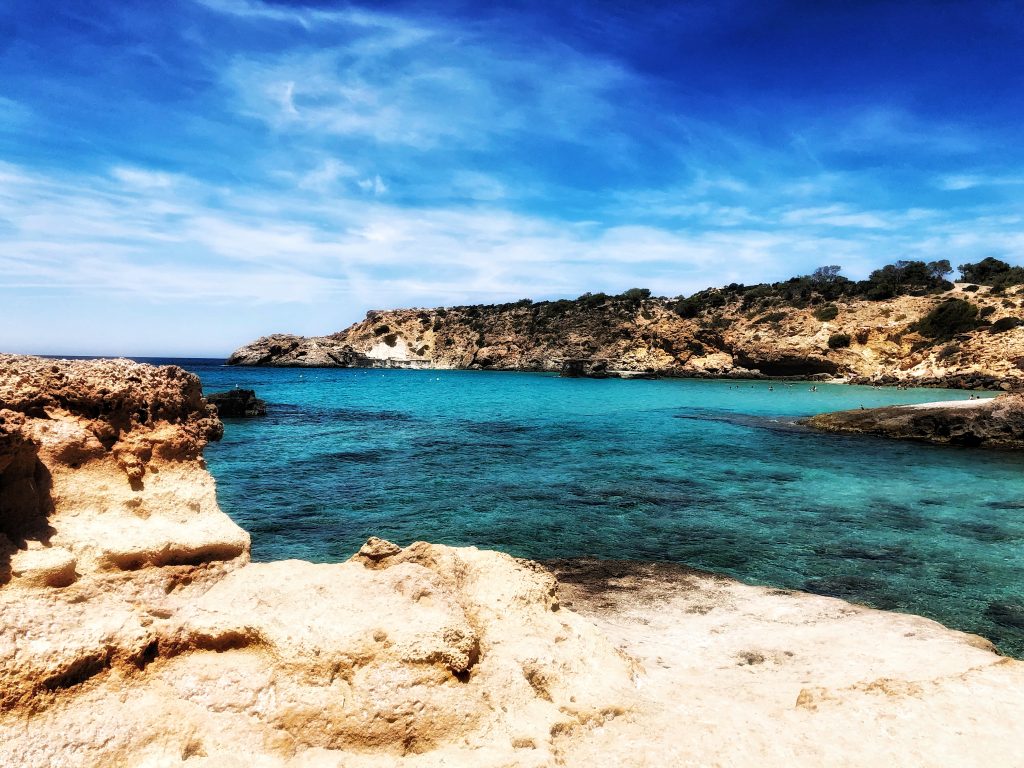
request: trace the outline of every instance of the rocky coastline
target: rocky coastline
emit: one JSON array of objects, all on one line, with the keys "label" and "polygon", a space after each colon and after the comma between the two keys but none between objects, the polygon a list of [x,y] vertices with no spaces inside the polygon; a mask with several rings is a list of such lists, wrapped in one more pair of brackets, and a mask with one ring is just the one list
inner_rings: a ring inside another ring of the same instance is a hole
[{"label": "rocky coastline", "polygon": [[201,452],[224,431],[197,378],[177,368],[112,361],[65,361],[0,355],[0,764],[24,767],[150,766],[295,768],[471,766],[852,765],[1013,765],[1024,742],[1024,663],[999,656],[988,642],[922,618],[861,608],[836,599],[752,586],[678,566],[572,560],[543,566],[495,552],[418,543],[403,547],[373,538],[346,563],[249,562],[249,537],[220,510]]},{"label": "rocky coastline", "polygon": [[[1024,388],[1024,328],[1017,319],[1022,299],[984,287],[951,284],[948,290],[876,300],[845,296],[825,304],[779,305],[777,300],[750,303],[748,294],[711,293],[697,309],[684,301],[650,297],[605,297],[560,301],[368,312],[364,320],[329,336],[308,337],[280,334],[264,337],[235,350],[226,363],[243,366],[414,368],[560,372],[564,375],[594,377],[810,378],[872,384],[1003,390]],[[951,303],[983,318],[943,333],[922,322]]]},{"label": "rocky coastline", "polygon": [[978,447],[1013,450],[1024,450],[1024,394],[1006,394],[994,398],[960,401],[940,402],[843,411],[816,415],[803,422],[819,430],[845,434],[862,434],[965,447]]}]

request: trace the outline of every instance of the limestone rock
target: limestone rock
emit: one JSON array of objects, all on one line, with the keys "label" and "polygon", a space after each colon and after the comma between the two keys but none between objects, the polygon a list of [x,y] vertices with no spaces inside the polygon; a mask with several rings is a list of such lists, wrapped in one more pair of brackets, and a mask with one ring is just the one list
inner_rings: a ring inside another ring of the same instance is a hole
[{"label": "limestone rock", "polygon": [[1007,394],[991,399],[941,402],[845,411],[817,415],[805,421],[810,426],[830,432],[853,434],[866,434],[952,445],[1006,449],[1024,449],[1024,394]]},{"label": "limestone rock", "polygon": [[25,766],[192,765],[367,765],[422,764],[421,756],[469,765],[548,765],[558,760],[557,736],[629,709],[635,693],[634,664],[579,617],[557,609],[553,578],[544,570],[497,553],[415,544],[406,549],[372,538],[352,562],[330,566],[298,562],[248,564],[248,537],[217,508],[212,479],[201,462],[202,444],[220,435],[220,424],[200,396],[199,381],[178,369],[159,369],[121,361],[71,362],[0,356],[0,532],[0,764]]}]

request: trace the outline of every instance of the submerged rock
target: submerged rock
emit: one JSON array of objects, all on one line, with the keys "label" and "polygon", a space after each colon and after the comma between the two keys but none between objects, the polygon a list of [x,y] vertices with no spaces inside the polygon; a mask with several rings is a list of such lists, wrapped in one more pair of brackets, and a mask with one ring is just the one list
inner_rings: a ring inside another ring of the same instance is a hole
[{"label": "submerged rock", "polygon": [[265,401],[256,397],[255,391],[250,389],[236,389],[223,392],[213,393],[206,395],[207,402],[216,406],[219,417],[258,417],[267,415],[267,407]]},{"label": "submerged rock", "polygon": [[1024,448],[1024,394],[1007,394],[991,399],[940,402],[855,410],[821,414],[807,419],[804,423],[821,430],[849,434],[866,434],[969,447],[982,447],[1019,450]]}]

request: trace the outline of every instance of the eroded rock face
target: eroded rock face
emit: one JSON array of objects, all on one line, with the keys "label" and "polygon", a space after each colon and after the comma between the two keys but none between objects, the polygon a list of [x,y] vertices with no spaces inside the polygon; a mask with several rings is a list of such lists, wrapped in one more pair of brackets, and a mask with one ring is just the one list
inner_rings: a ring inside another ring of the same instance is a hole
[{"label": "eroded rock face", "polygon": [[200,452],[206,440],[220,436],[221,425],[201,397],[196,378],[176,368],[154,368],[121,361],[73,362],[4,356],[0,361],[0,537],[3,579],[0,601],[0,764],[25,766],[250,765],[283,766],[417,764],[422,755],[468,765],[546,765],[554,762],[565,736],[623,714],[633,702],[635,665],[575,614],[557,609],[554,578],[543,569],[497,553],[415,544],[405,549],[374,539],[351,562],[333,566],[297,562],[248,564],[248,537],[219,510]]},{"label": "eroded rock face", "polygon": [[969,447],[982,447],[1018,450],[1024,448],[1024,394],[1000,395],[993,399],[948,402],[854,410],[821,414],[806,420],[809,425],[826,431],[850,434],[866,434]]},{"label": "eroded rock face", "polygon": [[207,441],[221,437],[222,425],[202,397],[199,379],[175,367],[154,368],[121,360],[63,361],[17,356],[0,356],[0,542],[17,548],[0,563],[0,574],[34,573],[27,563],[52,562],[55,556],[41,554],[39,550],[65,551],[74,559],[74,573],[81,575],[134,570],[142,566],[226,562],[247,557],[248,536],[223,515],[217,506],[213,481],[206,471],[201,452]]},{"label": "eroded rock face", "polygon": [[[982,327],[942,342],[926,338],[915,331],[915,323],[948,298],[968,296],[993,322],[1017,315],[1021,299],[990,295],[987,288],[967,295],[959,285],[946,294],[920,297],[904,296],[885,301],[838,300],[836,318],[819,321],[811,308],[782,307],[774,312],[751,311],[736,299],[708,309],[691,319],[678,316],[670,300],[651,298],[638,301],[606,300],[598,303],[570,302],[373,311],[365,319],[334,335],[309,338],[281,335],[262,338],[237,350],[227,363],[242,365],[377,367],[551,371],[601,377],[643,372],[672,376],[727,377],[787,376],[792,377],[835,376],[864,383],[895,383],[985,389],[1012,388],[1024,386],[1024,326],[993,334],[991,327]],[[829,346],[832,336],[848,336],[849,346]]]}]

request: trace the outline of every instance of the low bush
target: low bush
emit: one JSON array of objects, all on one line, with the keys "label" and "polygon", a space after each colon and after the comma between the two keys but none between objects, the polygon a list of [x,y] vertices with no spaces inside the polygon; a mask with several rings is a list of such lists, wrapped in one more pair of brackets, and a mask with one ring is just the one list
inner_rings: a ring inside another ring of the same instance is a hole
[{"label": "low bush", "polygon": [[836,349],[849,347],[852,340],[850,335],[845,333],[833,333],[828,340],[828,346],[832,349]]},{"label": "low bush", "polygon": [[939,341],[946,341],[959,334],[972,330],[979,325],[979,311],[977,306],[963,299],[951,299],[941,303],[916,323],[913,329],[927,338]]},{"label": "low bush", "polygon": [[770,324],[778,323],[785,319],[789,314],[785,312],[778,311],[767,313],[754,321],[754,324],[765,324],[772,323]]},{"label": "low bush", "polygon": [[651,297],[651,290],[644,288],[630,288],[620,294],[618,298],[633,303],[638,303]]},{"label": "low bush", "polygon": [[813,314],[816,319],[822,322],[830,321],[836,318],[839,312],[838,307],[834,304],[826,304],[816,309]]},{"label": "low bush", "polygon": [[993,322],[989,329],[990,333],[996,334],[1004,332],[1020,326],[1024,325],[1024,321],[1019,318],[1011,316],[1003,317]]},{"label": "low bush", "polygon": [[720,307],[726,304],[727,298],[724,293],[716,289],[707,289],[685,298],[680,298],[673,306],[674,311],[683,318],[694,318],[707,310]]}]

